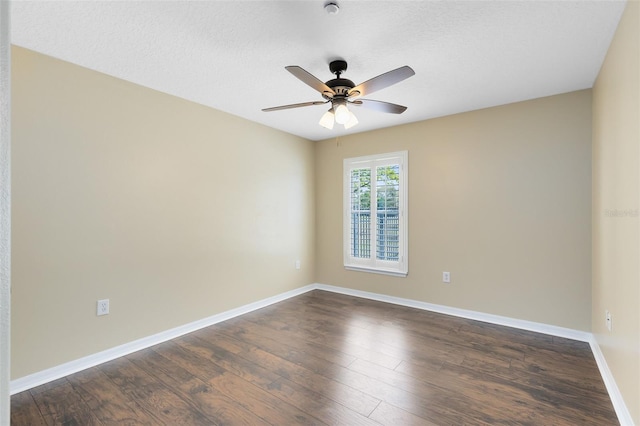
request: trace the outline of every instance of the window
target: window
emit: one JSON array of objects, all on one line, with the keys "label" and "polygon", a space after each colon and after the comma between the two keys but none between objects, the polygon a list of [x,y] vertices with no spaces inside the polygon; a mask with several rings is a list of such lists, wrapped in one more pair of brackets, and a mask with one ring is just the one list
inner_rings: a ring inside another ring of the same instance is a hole
[{"label": "window", "polygon": [[344,159],[344,264],[347,269],[361,270],[399,276],[406,276],[408,271],[407,251],[407,151],[397,152],[372,156]]}]

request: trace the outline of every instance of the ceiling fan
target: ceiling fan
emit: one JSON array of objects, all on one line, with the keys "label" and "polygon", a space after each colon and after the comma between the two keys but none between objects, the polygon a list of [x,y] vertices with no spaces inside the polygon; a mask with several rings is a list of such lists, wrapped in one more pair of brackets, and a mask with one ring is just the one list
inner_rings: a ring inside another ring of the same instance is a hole
[{"label": "ceiling fan", "polygon": [[391,103],[368,99],[359,99],[361,97],[390,86],[414,75],[414,70],[407,65],[377,76],[356,86],[351,80],[341,78],[341,74],[347,70],[347,62],[343,60],[334,60],[329,65],[330,71],[335,74],[336,78],[323,82],[299,66],[290,66],[284,67],[297,78],[319,92],[325,100],[300,103],[261,109],[266,112],[331,103],[331,107],[322,117],[319,124],[325,128],[332,129],[335,121],[348,129],[359,123],[356,116],[348,109],[347,105],[360,106],[381,112],[400,114],[405,111],[407,107]]}]

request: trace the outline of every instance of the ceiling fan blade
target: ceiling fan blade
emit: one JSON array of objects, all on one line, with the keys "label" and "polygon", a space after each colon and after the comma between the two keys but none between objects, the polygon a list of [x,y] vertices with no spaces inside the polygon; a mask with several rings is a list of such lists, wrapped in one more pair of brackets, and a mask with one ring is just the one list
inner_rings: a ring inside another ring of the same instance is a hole
[{"label": "ceiling fan blade", "polygon": [[379,90],[383,89],[399,82],[416,74],[410,66],[403,66],[370,79],[353,88],[348,92],[349,96],[364,96]]},{"label": "ceiling fan blade", "polygon": [[386,102],[367,99],[359,99],[349,104],[364,106],[363,107],[381,112],[397,114],[403,113],[408,107],[404,106]]},{"label": "ceiling fan blade", "polygon": [[331,96],[335,95],[335,91],[328,86],[323,82],[302,68],[298,66],[286,66],[285,68],[296,77],[303,82],[308,85],[322,94],[326,94],[327,96]]},{"label": "ceiling fan blade", "polygon": [[262,109],[263,112],[267,112],[280,110],[296,108],[308,106],[318,105],[322,105],[330,101],[311,101],[313,102],[308,102],[293,104],[286,105]]}]

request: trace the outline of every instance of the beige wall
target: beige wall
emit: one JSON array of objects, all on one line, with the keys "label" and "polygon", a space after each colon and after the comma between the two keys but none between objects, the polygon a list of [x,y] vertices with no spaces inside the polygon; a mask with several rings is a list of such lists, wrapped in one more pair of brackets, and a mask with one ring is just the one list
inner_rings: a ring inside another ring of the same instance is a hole
[{"label": "beige wall", "polygon": [[[16,47],[13,51],[13,120],[12,375],[13,379],[261,299],[312,283],[314,275],[314,143],[217,111]],[[110,298],[111,315],[96,317],[96,299]],[[301,259],[302,270],[294,269],[295,259]]]},{"label": "beige wall", "polygon": [[[640,234],[638,211],[639,207],[640,175],[640,3],[634,1],[628,3],[593,90],[593,292],[592,329],[635,423],[640,425]],[[608,331],[605,325],[605,309],[612,313],[612,331]]]},{"label": "beige wall", "polygon": [[[320,142],[316,146],[316,277],[318,282],[482,312],[588,331],[591,325],[591,92],[587,90],[462,114]],[[342,261],[342,169],[343,158],[408,149],[409,176],[409,276],[402,278],[345,270]],[[442,271],[451,271],[451,284],[442,284]]]}]

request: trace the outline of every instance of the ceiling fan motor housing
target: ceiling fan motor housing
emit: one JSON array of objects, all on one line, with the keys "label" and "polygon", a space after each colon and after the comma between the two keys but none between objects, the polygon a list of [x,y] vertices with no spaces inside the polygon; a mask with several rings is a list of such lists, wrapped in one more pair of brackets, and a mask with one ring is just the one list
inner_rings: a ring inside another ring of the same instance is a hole
[{"label": "ceiling fan motor housing", "polygon": [[347,62],[343,60],[335,60],[329,63],[329,67],[331,72],[336,75],[337,78],[327,81],[325,84],[329,87],[335,92],[336,96],[327,96],[323,94],[324,99],[330,99],[333,97],[347,97],[349,90],[356,86],[351,80],[340,78],[341,74],[347,70]]},{"label": "ceiling fan motor housing", "polygon": [[[337,78],[327,81],[325,84],[329,87],[335,92],[337,96],[342,96],[346,97],[349,90],[356,86],[351,80],[341,78]],[[330,97],[322,95],[327,99],[330,99]]]}]

